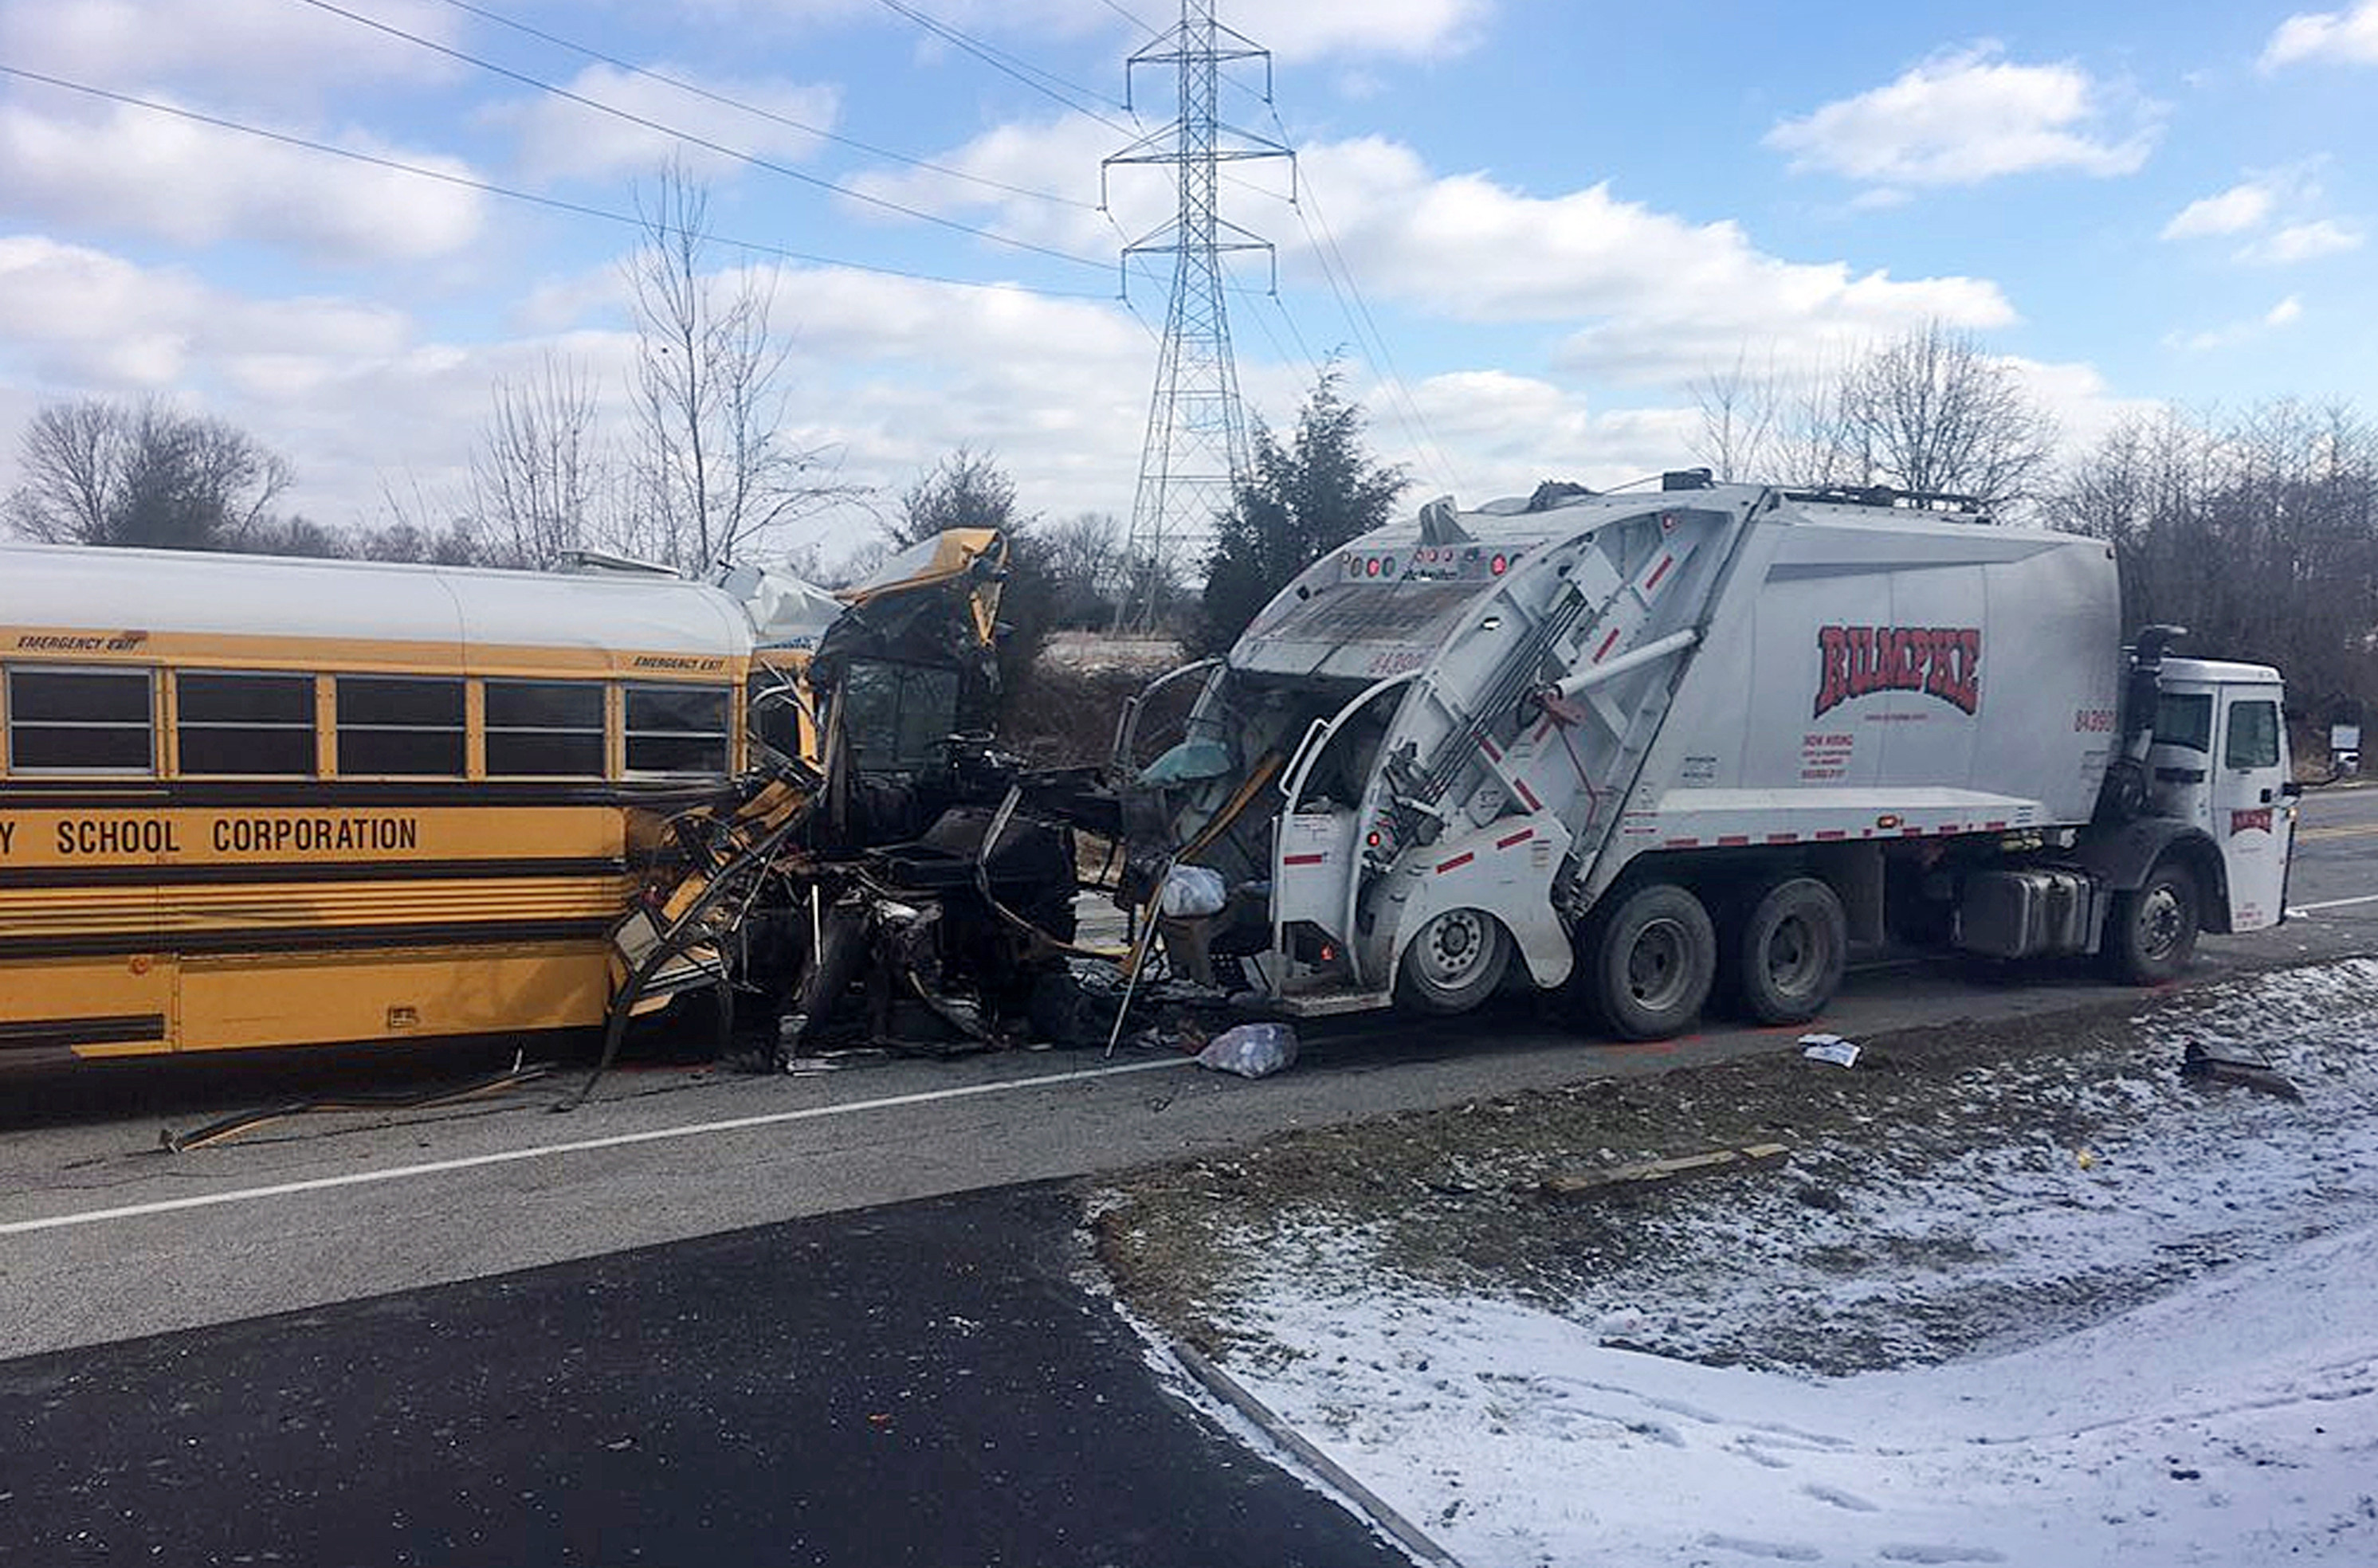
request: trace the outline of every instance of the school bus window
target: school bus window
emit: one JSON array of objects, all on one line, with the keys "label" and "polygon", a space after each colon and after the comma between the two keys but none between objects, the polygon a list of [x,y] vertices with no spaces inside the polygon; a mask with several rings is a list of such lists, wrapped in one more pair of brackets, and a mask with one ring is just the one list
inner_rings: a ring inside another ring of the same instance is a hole
[{"label": "school bus window", "polygon": [[631,684],[625,688],[626,768],[632,772],[726,774],[727,770],[729,692],[721,688]]},{"label": "school bus window", "polygon": [[761,670],[752,674],[747,686],[746,725],[749,736],[790,759],[802,756],[800,710],[795,699],[797,689],[790,671]]},{"label": "school bus window", "polygon": [[583,682],[551,682],[488,679],[484,684],[486,772],[498,777],[601,777],[605,769],[604,689],[600,685]]},{"label": "school bus window", "polygon": [[12,668],[6,672],[8,760],[11,770],[145,773],[154,771],[150,672],[145,670],[75,670]]},{"label": "school bus window", "polygon": [[365,676],[340,676],[336,683],[338,768],[342,775],[459,776],[464,772],[464,685],[460,679]]},{"label": "school bus window", "polygon": [[175,676],[179,771],[183,775],[244,775],[311,776],[315,771],[315,682],[310,675],[185,672]]}]

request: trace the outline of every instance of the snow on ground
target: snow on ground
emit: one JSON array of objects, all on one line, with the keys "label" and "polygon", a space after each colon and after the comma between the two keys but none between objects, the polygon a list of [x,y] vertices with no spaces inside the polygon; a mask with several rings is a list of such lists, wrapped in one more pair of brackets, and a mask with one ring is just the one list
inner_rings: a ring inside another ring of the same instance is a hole
[{"label": "snow on ground", "polygon": [[1265,1401],[1472,1568],[1584,1562],[2154,1564],[2378,1563],[2378,962],[2362,960],[2240,983],[2156,1011],[2153,1027],[2173,1060],[2185,1039],[2260,1045],[2304,1092],[2304,1103],[2180,1084],[2167,1064],[2090,1075],[2076,1094],[2113,1097],[2124,1135],[2077,1150],[2025,1128],[1946,1159],[1893,1160],[1890,1143],[1804,1151],[1791,1178],[1754,1176],[1677,1190],[1643,1215],[1677,1234],[1653,1263],[1587,1284],[1560,1313],[1398,1280],[1356,1235],[1338,1230],[1281,1250],[1243,1309],[1281,1356],[1239,1358],[1231,1369]]}]

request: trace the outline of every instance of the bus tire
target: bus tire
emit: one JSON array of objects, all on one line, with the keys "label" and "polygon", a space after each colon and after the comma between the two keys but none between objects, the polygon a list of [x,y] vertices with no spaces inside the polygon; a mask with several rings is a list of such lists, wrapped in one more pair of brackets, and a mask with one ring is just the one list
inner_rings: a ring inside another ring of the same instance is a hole
[{"label": "bus tire", "polygon": [[2195,874],[2180,860],[2168,858],[2158,863],[2137,890],[2117,893],[2112,900],[2100,953],[2113,978],[2131,985],[2156,985],[2175,979],[2191,962],[2201,922],[2202,894]]},{"label": "bus tire", "polygon": [[1734,993],[1748,1017],[1764,1025],[1808,1022],[1827,1005],[1839,988],[1845,966],[1848,938],[1845,913],[1830,885],[1816,878],[1796,876],[1769,887],[1740,922],[1730,954]]},{"label": "bus tire", "polygon": [[1711,919],[1699,897],[1681,885],[1654,882],[1621,895],[1606,915],[1590,923],[1582,947],[1597,1010],[1610,1033],[1626,1039],[1664,1038],[1682,1033],[1695,1022],[1709,996],[1717,967],[1717,943]]},{"label": "bus tire", "polygon": [[1512,944],[1500,922],[1489,914],[1471,907],[1442,912],[1427,921],[1408,943],[1398,967],[1396,992],[1398,1000],[1411,1011],[1443,1016],[1469,1012],[1497,991],[1508,964]]}]

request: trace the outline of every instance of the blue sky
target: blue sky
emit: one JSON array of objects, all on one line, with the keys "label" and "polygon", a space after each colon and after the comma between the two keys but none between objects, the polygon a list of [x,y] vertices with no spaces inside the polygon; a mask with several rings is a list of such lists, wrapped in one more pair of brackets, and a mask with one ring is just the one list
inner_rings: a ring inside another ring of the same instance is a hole
[{"label": "blue sky", "polygon": [[[1743,356],[1792,372],[1938,316],[2019,365],[2080,446],[2126,413],[2168,400],[2205,408],[2288,393],[2378,408],[2369,367],[2378,298],[2368,240],[2378,213],[2378,0],[2319,9],[2238,3],[1621,6],[1525,0],[1217,0],[1219,18],[1273,51],[1274,102],[1227,89],[1226,117],[1299,148],[1300,207],[1275,171],[1246,167],[1225,189],[1225,215],[1278,244],[1279,295],[1260,261],[1239,264],[1231,305],[1242,381],[1255,413],[1288,425],[1321,356],[1339,349],[1382,456],[1411,465],[1417,491],[1485,499],[1554,474],[1612,483],[1687,460],[1693,378]],[[1170,212],[1160,172],[1118,171],[1099,213],[1099,159],[1171,114],[1163,72],[1140,73],[1136,125],[1121,106],[1124,56],[1176,14],[1149,0],[0,0],[0,66],[603,211],[629,212],[673,140],[456,55],[465,54],[777,166],[674,143],[709,186],[715,232],[796,255],[717,250],[719,266],[765,269],[788,342],[787,425],[883,498],[960,444],[999,458],[1031,510],[1130,512],[1164,282],[1144,269],[1118,303],[1116,249]],[[13,434],[45,398],[160,392],[253,430],[296,463],[295,506],[330,523],[376,519],[392,493],[431,512],[454,509],[493,383],[560,353],[620,405],[627,226],[270,141],[15,76],[0,78],[0,479],[13,476]],[[766,112],[727,107],[501,23],[505,19]],[[857,504],[820,522],[831,550],[867,527]]]}]

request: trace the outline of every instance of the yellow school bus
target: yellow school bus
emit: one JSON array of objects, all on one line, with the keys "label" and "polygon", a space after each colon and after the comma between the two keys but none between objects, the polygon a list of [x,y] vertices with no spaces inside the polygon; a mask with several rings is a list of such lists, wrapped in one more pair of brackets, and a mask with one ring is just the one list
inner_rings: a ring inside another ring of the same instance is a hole
[{"label": "yellow school bus", "polygon": [[86,1056],[425,1038],[589,1026],[603,1023],[615,978],[608,933],[637,892],[632,852],[670,812],[713,799],[746,762],[743,689],[753,670],[753,628],[739,601],[716,588],[670,577],[602,572],[546,574],[70,547],[0,546],[0,1059],[66,1051]]}]

